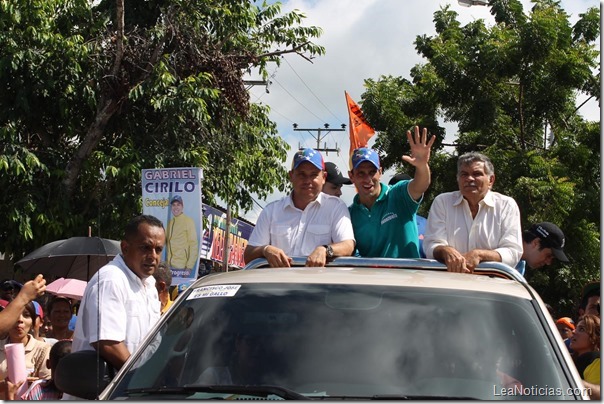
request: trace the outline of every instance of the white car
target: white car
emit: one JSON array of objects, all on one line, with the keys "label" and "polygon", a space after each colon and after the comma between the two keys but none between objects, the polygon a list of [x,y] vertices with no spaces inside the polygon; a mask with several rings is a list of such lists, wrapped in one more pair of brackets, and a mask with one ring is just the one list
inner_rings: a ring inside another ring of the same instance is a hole
[{"label": "white car", "polygon": [[[422,259],[368,259],[347,257],[336,259],[323,268],[264,268],[266,260],[255,260],[243,270],[206,276],[198,280],[184,292],[148,335],[144,343],[100,394],[98,399],[319,399],[324,400],[369,399],[484,399],[488,400],[525,399],[587,399],[580,378],[549,314],[538,295],[515,270],[500,263],[482,263],[475,274],[448,273],[439,262]],[[97,398],[95,376],[93,384],[58,377],[57,385],[69,393],[82,397]],[[76,358],[59,365],[73,369]],[[295,258],[294,265],[303,265],[305,258]]]}]

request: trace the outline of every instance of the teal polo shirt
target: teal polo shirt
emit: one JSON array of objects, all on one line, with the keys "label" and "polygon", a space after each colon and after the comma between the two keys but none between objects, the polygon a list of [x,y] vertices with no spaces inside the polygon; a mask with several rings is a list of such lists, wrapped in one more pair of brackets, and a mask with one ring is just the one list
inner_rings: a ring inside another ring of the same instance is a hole
[{"label": "teal polo shirt", "polygon": [[370,210],[359,202],[359,195],[355,196],[349,210],[353,227],[358,253],[363,257],[412,258],[419,258],[418,233],[416,221],[416,213],[420,203],[413,200],[409,194],[407,188],[410,181],[406,180],[391,186],[381,183],[381,193]]}]

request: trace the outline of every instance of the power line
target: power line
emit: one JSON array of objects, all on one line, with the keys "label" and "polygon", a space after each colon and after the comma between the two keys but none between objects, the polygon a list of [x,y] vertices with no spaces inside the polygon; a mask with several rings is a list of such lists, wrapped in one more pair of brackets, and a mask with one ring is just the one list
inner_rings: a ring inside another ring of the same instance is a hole
[{"label": "power line", "polygon": [[[283,118],[287,120],[291,123],[292,123],[293,125],[294,121],[280,112],[272,106],[267,104],[269,107],[271,112],[274,112],[279,115]],[[256,99],[257,103],[261,101],[259,96],[253,95]]]},{"label": "power line", "polygon": [[333,113],[311,89],[293,67],[287,60],[288,59],[284,58],[285,61],[295,74],[309,91],[326,110],[330,112],[333,117],[337,120],[341,121],[341,119]]},{"label": "power line", "polygon": [[[257,205],[261,210],[264,209],[264,205],[263,207],[251,194],[249,195],[255,205]],[[252,208],[253,210],[253,207]]]},{"label": "power line", "polygon": [[[294,121],[280,112],[272,106],[267,104],[272,112],[274,112],[290,122],[290,123],[294,123]],[[255,98],[255,102],[257,103],[261,102],[261,98],[265,96],[265,95],[269,93],[268,91],[262,93],[260,94],[262,95],[258,95],[251,93],[249,94],[251,95]],[[267,89],[268,90],[268,86],[273,82],[270,81],[274,78],[276,74],[277,70],[275,67],[275,69],[269,78]]]},{"label": "power line", "polygon": [[[272,112],[274,112],[294,125],[294,130],[303,130],[308,132],[317,142],[316,148],[321,151],[335,151],[339,152],[338,143],[331,132],[333,129],[328,129],[329,125],[325,123],[325,129],[296,129],[298,125],[294,121],[277,110],[270,106]],[[267,85],[267,91],[262,93],[261,96],[253,95],[258,102],[268,91],[268,87],[272,82],[273,79],[289,96],[315,117],[320,120],[322,120],[304,104],[297,99],[294,95],[277,80],[275,79],[277,68],[276,68],[270,76]],[[285,57],[285,61],[290,68],[302,83],[321,105],[333,116],[338,120],[340,120],[332,110],[320,99],[289,62]],[[336,145],[336,149],[328,149],[326,145],[324,149],[321,149],[319,143],[328,134]],[[309,142],[303,133],[303,144],[308,145]],[[312,132],[318,132],[317,137],[312,136]],[[346,125],[342,124],[342,128],[338,131],[343,131]],[[344,158],[340,157],[340,159],[347,165]],[[314,144],[308,147],[315,147]],[[324,135],[322,137],[321,135],[323,131]]]},{"label": "power line", "polygon": [[[273,107],[269,105],[269,107],[271,111],[271,113],[273,112],[279,115],[283,118],[289,121],[290,123],[295,124],[295,122],[291,119],[283,114]],[[306,137],[304,136],[303,135],[303,140],[304,144],[308,144],[308,141]],[[260,97],[254,94],[250,94],[252,95],[257,99],[255,100],[260,101]]]},{"label": "power line", "polygon": [[311,111],[301,102],[284,87],[278,80],[274,79],[275,82],[289,95],[300,105],[305,109],[312,115],[316,118],[321,121],[323,121],[323,119],[322,119],[315,114],[315,113]]}]

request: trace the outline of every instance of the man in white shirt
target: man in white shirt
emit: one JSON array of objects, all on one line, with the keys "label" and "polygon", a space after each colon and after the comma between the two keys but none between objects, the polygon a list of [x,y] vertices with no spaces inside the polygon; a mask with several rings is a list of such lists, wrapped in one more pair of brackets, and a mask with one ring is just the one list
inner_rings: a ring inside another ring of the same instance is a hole
[{"label": "man in white shirt", "polygon": [[355,244],[354,234],[347,206],[340,198],[322,193],[321,191],[326,179],[325,165],[322,155],[314,149],[308,148],[295,154],[289,176],[293,189],[291,194],[267,205],[260,215],[244,252],[244,259],[246,263],[258,258],[266,258],[271,267],[291,267],[292,256],[307,256],[306,266],[324,266],[328,259],[338,256],[350,256],[354,250]]},{"label": "man in white shirt", "polygon": [[160,304],[153,274],[159,265],[165,242],[164,224],[154,216],[142,215],[133,219],[125,228],[125,237],[121,242],[121,254],[100,269],[90,280],[85,290],[80,307],[72,347],[72,352],[84,350],[98,350],[103,358],[116,369],[120,369],[129,357],[136,350],[148,331],[160,317]]},{"label": "man in white shirt", "polygon": [[471,152],[459,157],[457,165],[457,178],[459,190],[438,195],[434,200],[430,209],[423,246],[427,258],[433,258],[445,263],[448,271],[471,273],[480,262],[487,261],[502,262],[512,267],[517,265],[523,253],[520,213],[518,206],[514,199],[491,190],[495,180],[495,173],[493,165],[489,158],[481,153]]}]

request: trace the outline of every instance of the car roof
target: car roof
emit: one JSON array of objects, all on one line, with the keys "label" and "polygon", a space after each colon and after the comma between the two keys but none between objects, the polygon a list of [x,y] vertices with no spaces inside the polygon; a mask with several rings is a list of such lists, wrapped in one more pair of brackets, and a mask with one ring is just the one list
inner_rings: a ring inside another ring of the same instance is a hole
[{"label": "car roof", "polygon": [[200,279],[193,284],[192,288],[203,286],[224,284],[277,283],[310,284],[379,285],[453,290],[473,292],[477,291],[512,296],[525,299],[532,299],[532,295],[524,284],[515,280],[506,279],[484,275],[453,273],[433,270],[413,269],[357,267],[344,267],[298,268],[261,268],[249,270],[239,270],[226,273],[211,274]]}]

